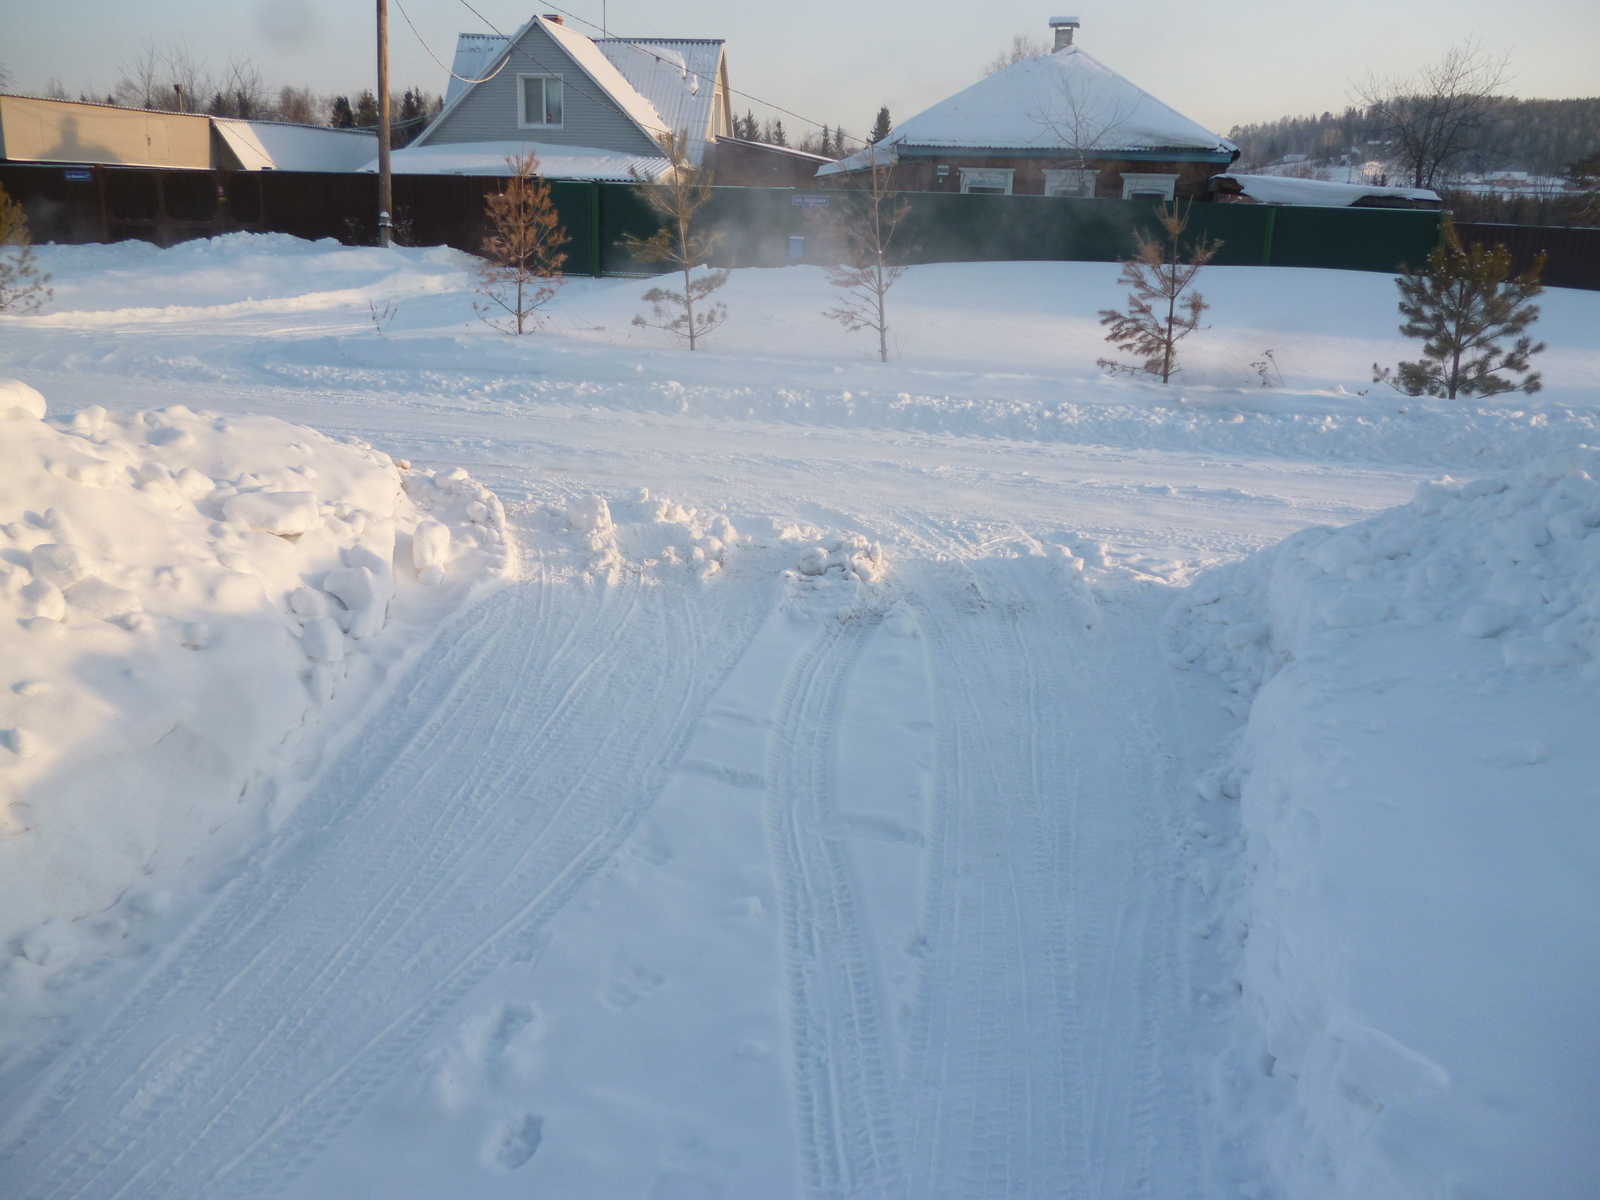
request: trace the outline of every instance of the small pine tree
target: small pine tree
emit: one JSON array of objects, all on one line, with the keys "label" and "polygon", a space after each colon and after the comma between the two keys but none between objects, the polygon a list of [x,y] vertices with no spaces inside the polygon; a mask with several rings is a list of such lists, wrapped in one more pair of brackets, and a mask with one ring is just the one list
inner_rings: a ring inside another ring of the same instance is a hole
[{"label": "small pine tree", "polygon": [[788,146],[786,135],[781,119],[774,119],[769,125],[766,140],[769,144],[780,146]]},{"label": "small pine tree", "polygon": [[[1396,279],[1400,293],[1399,310],[1406,319],[1399,329],[1404,336],[1425,339],[1421,360],[1400,363],[1394,372],[1374,364],[1374,382],[1386,382],[1408,395],[1455,399],[1459,396],[1493,395],[1509,391],[1537,392],[1542,386],[1540,373],[1529,369],[1530,357],[1546,348],[1524,332],[1538,317],[1540,309],[1528,302],[1542,291],[1543,253],[1524,274],[1511,279],[1511,253],[1503,244],[1488,250],[1479,242],[1465,248],[1453,223],[1447,216],[1443,227],[1444,241],[1431,252],[1423,271],[1405,271]],[[1499,344],[1506,338],[1515,339],[1509,351]],[[1522,375],[1520,382],[1502,375]]]},{"label": "small pine tree", "polygon": [[651,181],[635,171],[636,191],[663,221],[663,227],[646,240],[627,233],[620,243],[642,262],[663,263],[683,276],[682,292],[654,286],[641,297],[652,306],[652,318],[636,315],[631,323],[637,327],[660,329],[687,341],[690,351],[698,349],[699,341],[726,320],[726,309],[722,303],[708,304],[710,296],[730,278],[727,270],[708,271],[695,278],[694,270],[705,265],[720,238],[716,233],[691,233],[694,214],[711,198],[710,176],[688,158],[686,134],[667,132],[657,138],[670,167],[660,181]]},{"label": "small pine tree", "polygon": [[892,125],[888,108],[885,106],[880,108],[873,123],[871,131],[868,136],[868,143],[876,144],[884,140],[891,133]]},{"label": "small pine tree", "polygon": [[23,314],[37,311],[54,294],[47,285],[51,276],[40,272],[30,242],[25,212],[0,186],[0,312]]},{"label": "small pine tree", "polygon": [[363,128],[376,128],[379,119],[378,104],[374,93],[370,90],[364,90],[358,97],[355,105],[354,118],[355,126]]},{"label": "small pine tree", "polygon": [[354,111],[347,96],[339,95],[332,100],[330,115],[330,125],[334,128],[352,128],[356,123]]},{"label": "small pine tree", "polygon": [[1119,283],[1132,288],[1126,311],[1100,310],[1101,324],[1110,328],[1105,338],[1123,352],[1141,356],[1144,361],[1135,367],[1110,359],[1099,359],[1096,364],[1112,373],[1157,377],[1166,385],[1177,371],[1177,344],[1198,328],[1201,316],[1208,306],[1199,291],[1188,291],[1198,273],[1223,244],[1203,238],[1184,254],[1180,239],[1189,221],[1189,209],[1162,204],[1157,216],[1166,237],[1150,238],[1137,231],[1135,255],[1123,261]]},{"label": "small pine tree", "polygon": [[845,262],[828,269],[828,282],[843,292],[838,305],[822,314],[842,324],[847,332],[870,330],[877,334],[880,361],[888,362],[888,329],[885,296],[902,274],[906,247],[897,243],[896,236],[910,206],[892,186],[893,166],[874,152],[870,168],[851,177],[851,185],[831,193],[837,204],[831,211],[830,223],[845,246]]},{"label": "small pine tree", "polygon": [[486,301],[473,305],[481,320],[502,332],[524,334],[532,323],[543,323],[536,311],[555,297],[564,279],[562,268],[568,256],[561,248],[570,241],[553,203],[549,184],[537,175],[538,159],[532,151],[506,159],[512,174],[502,190],[487,197],[487,212],[493,232],[483,240],[477,290]]}]

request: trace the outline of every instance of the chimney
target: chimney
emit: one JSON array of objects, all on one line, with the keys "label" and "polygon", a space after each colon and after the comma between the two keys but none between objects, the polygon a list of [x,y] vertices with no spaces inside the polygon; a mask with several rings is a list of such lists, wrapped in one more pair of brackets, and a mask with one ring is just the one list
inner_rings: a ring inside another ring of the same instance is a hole
[{"label": "chimney", "polygon": [[556,14],[543,14],[543,19],[557,25],[564,25],[564,19],[562,15]]},{"label": "chimney", "polygon": [[1078,28],[1080,23],[1077,17],[1073,16],[1055,17],[1050,19],[1049,25],[1055,32],[1055,43],[1053,50],[1057,51],[1073,45],[1074,30]]}]

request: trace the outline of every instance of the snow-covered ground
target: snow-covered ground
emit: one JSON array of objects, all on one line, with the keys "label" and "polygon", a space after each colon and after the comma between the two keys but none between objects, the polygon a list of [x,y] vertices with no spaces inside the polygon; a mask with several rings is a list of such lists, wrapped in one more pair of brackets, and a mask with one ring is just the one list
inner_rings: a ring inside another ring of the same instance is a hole
[{"label": "snow-covered ground", "polygon": [[1114,264],[966,264],[913,268],[893,293],[898,356],[887,366],[822,316],[829,288],[811,268],[735,272],[711,352],[690,356],[628,326],[643,283],[571,280],[536,337],[505,339],[472,320],[469,260],[449,250],[354,250],[278,237],[233,237],[160,251],[141,245],[42,249],[57,295],[43,315],[0,319],[0,373],[28,384],[0,395],[5,616],[0,764],[0,1189],[21,1196],[1048,1196],[1463,1197],[1584,1196],[1600,1162],[1584,1133],[1600,1111],[1590,999],[1600,981],[1595,632],[1600,626],[1600,466],[1575,448],[1600,441],[1600,294],[1552,291],[1543,298],[1544,392],[1485,403],[1417,402],[1365,382],[1404,353],[1388,277],[1219,267],[1204,276],[1211,309],[1182,383],[1167,389],[1103,378],[1097,309],[1118,302]]}]

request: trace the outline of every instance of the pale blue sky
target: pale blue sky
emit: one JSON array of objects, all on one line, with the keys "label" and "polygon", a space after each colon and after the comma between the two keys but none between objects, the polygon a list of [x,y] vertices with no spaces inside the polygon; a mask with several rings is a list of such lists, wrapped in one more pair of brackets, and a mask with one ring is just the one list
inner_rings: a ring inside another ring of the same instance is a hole
[{"label": "pale blue sky", "polygon": [[[1138,3],[1058,0],[1059,11],[1081,17],[1080,45],[1179,110],[1223,134],[1232,124],[1343,107],[1351,80],[1367,71],[1401,71],[1469,34],[1512,59],[1514,94],[1552,98],[1600,94],[1600,4],[1592,0],[1348,0],[1342,3],[1297,3],[1292,0],[1144,0]],[[979,5],[943,0],[818,0],[780,5],[739,0],[608,0],[608,26],[620,35],[720,37],[727,41],[732,88],[860,134],[882,103],[900,120],[969,84],[1018,31],[1047,36],[1046,20],[1058,11],[1035,0],[995,0]],[[274,86],[291,84],[325,92],[356,91],[374,81],[374,4],[364,0],[0,0],[0,58],[18,90],[40,90],[54,76],[71,92],[111,89],[129,52],[150,40],[183,39],[192,52],[219,65],[232,55],[252,55]],[[458,31],[489,31],[459,0],[400,0],[432,50],[448,63]],[[393,76],[397,89],[414,84],[442,93],[446,81],[390,0]],[[494,26],[509,33],[538,10],[523,0],[468,0]],[[561,0],[562,9],[599,23],[602,0]]]}]

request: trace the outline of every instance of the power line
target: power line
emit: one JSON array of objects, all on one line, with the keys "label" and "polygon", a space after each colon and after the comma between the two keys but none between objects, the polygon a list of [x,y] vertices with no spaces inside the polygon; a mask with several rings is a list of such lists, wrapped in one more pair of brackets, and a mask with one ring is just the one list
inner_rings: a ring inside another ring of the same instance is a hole
[{"label": "power line", "polygon": [[395,0],[396,5],[419,43],[428,55],[454,79],[470,85],[486,82],[499,74],[510,61],[509,53],[501,65],[489,74],[479,79],[469,79],[457,74],[434,53],[422,37],[400,1]]},{"label": "power line", "polygon": [[[825,127],[824,123],[815,121],[808,117],[752,94],[740,91],[729,86],[725,90],[730,94],[739,96],[791,117],[813,127]],[[595,23],[546,0],[545,6],[607,36],[606,31]],[[629,43],[633,48],[654,58],[666,65],[677,68],[681,65],[636,43]],[[499,36],[506,39],[509,45],[510,40],[465,0],[459,1]],[[841,138],[860,143],[863,147],[870,144],[865,139],[841,134]],[[627,41],[629,39],[620,38],[614,40]],[[610,105],[616,112],[616,105]]]}]

